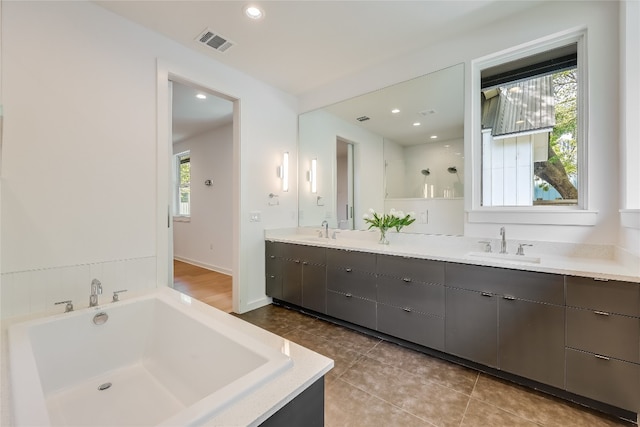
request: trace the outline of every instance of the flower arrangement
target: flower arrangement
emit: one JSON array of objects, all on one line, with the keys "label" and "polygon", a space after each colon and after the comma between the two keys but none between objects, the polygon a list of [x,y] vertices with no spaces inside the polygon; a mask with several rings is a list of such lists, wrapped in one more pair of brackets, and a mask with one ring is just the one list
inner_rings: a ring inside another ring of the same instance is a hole
[{"label": "flower arrangement", "polygon": [[364,221],[369,224],[369,229],[374,228],[374,227],[379,229],[381,234],[380,241],[381,244],[388,244],[389,242],[386,237],[386,232],[390,229],[394,228],[398,233],[405,226],[412,224],[415,220],[415,212],[410,212],[406,214],[404,212],[393,209],[390,210],[389,214],[384,213],[380,214],[369,208],[369,214],[364,214],[363,217]]}]

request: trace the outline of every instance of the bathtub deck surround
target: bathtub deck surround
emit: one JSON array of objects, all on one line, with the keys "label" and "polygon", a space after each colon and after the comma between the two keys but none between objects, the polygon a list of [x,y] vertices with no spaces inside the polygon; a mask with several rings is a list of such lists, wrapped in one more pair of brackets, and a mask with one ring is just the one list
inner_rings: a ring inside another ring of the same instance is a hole
[{"label": "bathtub deck surround", "polygon": [[[8,327],[12,412],[9,425],[259,425],[310,388],[316,389],[333,365],[333,361],[169,288],[124,296],[121,301],[18,323],[3,321],[4,332]],[[91,320],[102,313],[109,315],[107,321],[98,325]],[[8,420],[4,413],[3,424]]]}]

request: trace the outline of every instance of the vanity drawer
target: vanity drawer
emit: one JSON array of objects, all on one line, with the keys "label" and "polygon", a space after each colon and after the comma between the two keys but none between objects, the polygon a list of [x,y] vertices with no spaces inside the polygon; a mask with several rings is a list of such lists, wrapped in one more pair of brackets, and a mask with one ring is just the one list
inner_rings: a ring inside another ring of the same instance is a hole
[{"label": "vanity drawer", "polygon": [[444,350],[444,318],[439,316],[427,315],[413,311],[407,311],[401,308],[391,306],[379,303],[377,307],[378,323],[378,331],[412,342],[439,350]]},{"label": "vanity drawer", "polygon": [[376,302],[357,297],[350,294],[345,294],[332,291],[327,291],[327,314],[334,317],[362,326],[375,330],[376,328]]},{"label": "vanity drawer", "polygon": [[631,362],[640,363],[640,319],[632,317],[567,307],[567,346],[574,348]]},{"label": "vanity drawer", "polygon": [[575,350],[566,349],[566,379],[567,391],[591,398],[624,409],[634,412],[640,412],[640,365],[622,361],[597,357],[593,354]]},{"label": "vanity drawer", "polygon": [[327,265],[330,267],[341,267],[364,272],[375,273],[376,265],[376,255],[372,253],[368,253],[336,249],[327,249]]},{"label": "vanity drawer", "polygon": [[382,255],[378,255],[377,270],[378,274],[392,277],[410,279],[414,281],[419,281],[427,283],[444,284],[444,262],[398,256]]},{"label": "vanity drawer", "polygon": [[414,311],[440,316],[444,316],[445,296],[443,285],[428,284],[411,280],[407,278],[402,279],[384,276],[377,276],[377,301],[392,306],[403,309],[408,308]]},{"label": "vanity drawer", "polygon": [[277,258],[282,257],[282,253],[283,247],[285,244],[280,242],[266,241],[265,242],[265,251],[266,257],[267,259],[272,258]]},{"label": "vanity drawer", "polygon": [[506,295],[520,299],[559,305],[564,305],[564,276],[553,274],[493,267],[448,263],[446,267],[446,285],[459,288],[483,292],[489,292],[499,295]]},{"label": "vanity drawer", "polygon": [[322,247],[318,247],[293,244],[285,244],[282,249],[282,256],[284,259],[295,260],[311,264],[322,265],[326,264],[326,249]]},{"label": "vanity drawer", "polygon": [[327,289],[346,294],[350,294],[374,301],[376,300],[376,282],[375,275],[368,273],[352,270],[348,268],[327,268]]},{"label": "vanity drawer", "polygon": [[567,305],[620,314],[631,316],[640,316],[640,284],[610,280],[611,281],[604,281],[596,280],[591,278],[567,276]]}]

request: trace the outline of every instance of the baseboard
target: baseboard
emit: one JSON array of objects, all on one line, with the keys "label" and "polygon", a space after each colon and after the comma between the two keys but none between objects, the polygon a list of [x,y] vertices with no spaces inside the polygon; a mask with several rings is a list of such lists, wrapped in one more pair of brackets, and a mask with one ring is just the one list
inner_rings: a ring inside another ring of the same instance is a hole
[{"label": "baseboard", "polygon": [[186,258],[174,255],[174,260],[186,263],[199,267],[209,270],[217,272],[228,275],[232,275],[232,270],[225,268],[204,263]]}]

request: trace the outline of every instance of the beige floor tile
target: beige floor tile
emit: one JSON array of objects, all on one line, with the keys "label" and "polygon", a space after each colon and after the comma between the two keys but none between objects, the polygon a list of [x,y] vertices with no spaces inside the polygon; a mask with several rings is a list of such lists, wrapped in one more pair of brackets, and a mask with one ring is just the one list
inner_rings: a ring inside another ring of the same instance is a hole
[{"label": "beige floor tile", "polygon": [[578,427],[587,426],[591,427],[608,426],[621,426],[630,425],[622,421],[554,397],[519,386],[506,381],[481,374],[473,392],[472,397],[500,408],[518,416],[545,426],[554,427]]},{"label": "beige floor tile", "polygon": [[391,427],[395,426],[410,427],[432,427],[432,425],[380,399],[338,379],[326,387],[325,414],[325,427]]},{"label": "beige floor tile", "polygon": [[539,425],[483,402],[471,398],[461,425],[463,427],[502,427],[535,427]]},{"label": "beige floor tile", "polygon": [[478,376],[478,372],[410,349],[405,348],[395,344],[382,341],[373,349],[367,353],[367,356],[378,361],[392,365],[428,380],[450,388],[463,393],[470,395],[472,391]]},{"label": "beige floor tile", "polygon": [[394,366],[386,364],[370,358],[364,357],[358,361],[342,375],[341,379],[420,418],[438,426],[459,426],[468,402],[469,396],[432,382],[426,380]]}]

